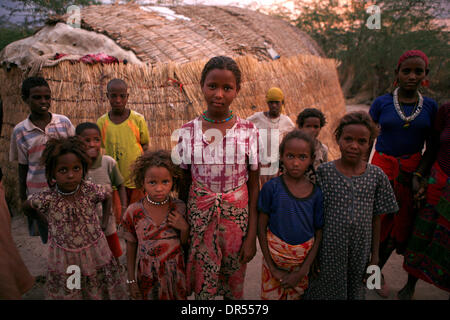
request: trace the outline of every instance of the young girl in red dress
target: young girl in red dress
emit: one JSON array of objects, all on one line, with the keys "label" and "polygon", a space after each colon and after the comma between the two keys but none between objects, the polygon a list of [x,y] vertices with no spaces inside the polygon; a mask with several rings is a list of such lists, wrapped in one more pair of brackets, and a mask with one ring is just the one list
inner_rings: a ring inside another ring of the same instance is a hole
[{"label": "young girl in red dress", "polygon": [[[146,196],[139,201],[130,205],[124,215],[122,224],[124,231],[123,235],[127,243],[127,253],[128,283],[130,295],[133,299],[156,300],[181,300],[186,299],[186,284],[184,259],[182,246],[188,242],[189,227],[185,219],[185,206],[183,202],[169,196],[170,192],[177,186],[181,172],[179,168],[172,163],[170,154],[166,151],[145,152],[137,159],[132,170],[134,181],[137,187],[145,190]],[[138,261],[137,274],[137,280],[135,274],[136,260]]]}]

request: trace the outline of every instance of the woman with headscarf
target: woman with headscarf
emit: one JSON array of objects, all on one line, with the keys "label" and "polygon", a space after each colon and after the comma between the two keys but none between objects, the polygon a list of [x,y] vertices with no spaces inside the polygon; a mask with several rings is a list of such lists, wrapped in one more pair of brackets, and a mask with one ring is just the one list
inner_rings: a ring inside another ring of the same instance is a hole
[{"label": "woman with headscarf", "polygon": [[[394,250],[399,254],[404,254],[412,229],[417,210],[414,206],[413,198],[424,181],[425,168],[429,166],[429,157],[421,157],[425,142],[429,145],[431,141],[431,134],[438,107],[435,101],[427,97],[423,97],[419,91],[420,86],[427,86],[428,64],[428,57],[421,50],[411,50],[404,53],[399,59],[395,72],[394,91],[376,98],[371,107],[369,112],[372,118],[381,127],[381,132],[377,139],[372,163],[378,166],[385,172],[393,186],[400,209],[398,213],[384,215],[381,219],[379,266],[381,270]],[[382,288],[376,292],[384,297],[388,296],[388,287],[382,278]]]}]

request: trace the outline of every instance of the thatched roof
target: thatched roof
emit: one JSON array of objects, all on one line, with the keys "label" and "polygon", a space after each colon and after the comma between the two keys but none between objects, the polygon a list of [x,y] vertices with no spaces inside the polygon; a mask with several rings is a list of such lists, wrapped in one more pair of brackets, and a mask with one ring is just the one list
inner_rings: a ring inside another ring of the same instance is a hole
[{"label": "thatched roof", "polygon": [[283,20],[250,10],[236,7],[200,6],[184,6],[170,7],[175,13],[189,19],[177,18],[171,21],[156,11],[151,11],[149,8],[131,4],[130,5],[91,6],[81,10],[82,28],[106,34],[117,42],[121,47],[133,50],[141,60],[152,64],[170,61],[180,63],[205,59],[218,55],[226,55],[230,56],[250,54],[262,60],[270,60],[265,43],[270,46],[282,56],[293,56],[301,53],[319,55],[320,49],[306,34]]},{"label": "thatched roof", "polygon": [[[300,30],[281,19],[246,9],[234,7],[192,6],[164,7],[173,12],[176,17],[165,15],[159,11],[163,7],[141,6],[134,4],[124,5],[103,5],[86,7],[81,10],[81,28],[99,34],[103,34],[113,40],[122,48],[134,52],[141,61],[153,65],[170,62],[183,63],[199,60],[207,59],[213,56],[222,55],[232,56],[251,55],[260,60],[272,60],[269,50],[272,49],[282,57],[288,57],[300,54],[321,55],[321,50],[311,38]],[[67,47],[52,49],[58,52],[65,50],[70,54],[78,53],[81,48],[91,45],[93,53],[100,52],[101,48],[88,41],[82,42],[87,35],[80,36],[72,35],[69,30],[65,31],[70,43],[63,39],[53,36],[47,39],[43,35],[53,32],[53,26],[59,22],[66,23],[70,17],[67,15],[50,18],[45,28],[39,32],[39,41],[47,44],[28,50],[25,43],[17,42],[10,45],[9,52],[0,56],[0,62],[19,62],[24,59],[12,59],[12,48],[21,47],[18,51],[22,56],[26,52],[44,55],[53,53],[51,47],[60,42]]]}]

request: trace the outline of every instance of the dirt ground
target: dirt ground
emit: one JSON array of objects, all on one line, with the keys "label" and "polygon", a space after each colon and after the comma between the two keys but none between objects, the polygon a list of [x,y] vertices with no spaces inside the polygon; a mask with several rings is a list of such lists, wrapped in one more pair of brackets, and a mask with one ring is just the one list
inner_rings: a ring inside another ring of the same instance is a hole
[{"label": "dirt ground", "polygon": [[[14,240],[25,263],[32,275],[36,276],[45,274],[46,268],[47,245],[43,245],[39,237],[29,237],[26,225],[26,219],[22,216],[12,218],[12,232]],[[391,294],[386,300],[394,300],[396,297],[396,292],[401,289],[406,282],[407,278],[407,274],[402,267],[402,257],[394,253],[390,258],[383,270],[385,278],[391,289]],[[245,280],[244,299],[249,300],[260,300],[261,272],[262,254],[258,245],[257,254],[247,267],[247,271]],[[419,300],[448,300],[450,294],[423,281],[419,280],[417,284],[414,299]],[[35,300],[45,299],[43,284],[38,282],[34,286],[23,298]],[[367,290],[366,295],[366,299],[371,300],[384,300],[380,297],[372,290]],[[368,106],[362,105],[347,106],[347,111],[362,110],[368,110]],[[120,259],[122,264],[126,264],[125,253]],[[125,245],[122,241],[122,249]]]},{"label": "dirt ground", "polygon": [[[48,247],[42,243],[39,237],[29,237],[24,217],[14,217],[12,220],[12,232],[14,240],[25,263],[32,275],[36,276],[45,274],[46,268],[46,258]],[[258,250],[256,255],[252,261],[248,264],[245,282],[244,299],[249,300],[260,300],[261,272],[262,254],[258,245]],[[391,300],[395,299],[395,294],[406,282],[407,274],[402,268],[402,257],[393,253],[383,270],[386,280],[392,289],[391,296],[386,300]],[[420,280],[418,280],[414,299],[419,300],[446,300],[450,298],[448,293]],[[40,300],[45,298],[44,288],[42,283],[36,283],[32,289],[24,295],[24,299]],[[371,300],[384,300],[371,290],[367,290],[366,299]],[[126,265],[125,254],[120,259],[122,264]],[[121,247],[125,248],[124,243]]]}]

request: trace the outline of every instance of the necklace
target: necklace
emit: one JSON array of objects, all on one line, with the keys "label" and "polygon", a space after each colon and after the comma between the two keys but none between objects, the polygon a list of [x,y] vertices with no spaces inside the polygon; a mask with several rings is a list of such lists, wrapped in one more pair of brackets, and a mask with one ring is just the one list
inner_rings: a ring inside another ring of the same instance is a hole
[{"label": "necklace", "polygon": [[78,184],[75,190],[71,192],[67,192],[67,193],[64,192],[59,189],[57,183],[56,185],[56,191],[60,194],[66,196],[72,195],[76,193],[79,190],[80,184]]},{"label": "necklace", "polygon": [[416,104],[411,115],[410,116],[406,116],[401,107],[398,98],[398,92],[399,88],[396,88],[393,93],[393,100],[395,108],[397,113],[403,121],[405,121],[403,128],[407,128],[410,126],[410,122],[412,122],[420,113],[423,107],[423,98],[419,91],[418,93],[417,91],[419,98],[417,102],[416,100]]},{"label": "necklace", "polygon": [[209,122],[216,123],[223,123],[228,121],[232,119],[233,117],[233,113],[231,109],[230,112],[229,110],[230,115],[229,117],[223,120],[216,120],[210,119],[206,116],[206,112],[205,110],[202,114],[203,119]]},{"label": "necklace", "polygon": [[167,197],[164,201],[160,202],[153,201],[149,198],[148,194],[146,197],[149,203],[153,204],[154,205],[162,205],[166,204],[169,200],[169,197]]}]

